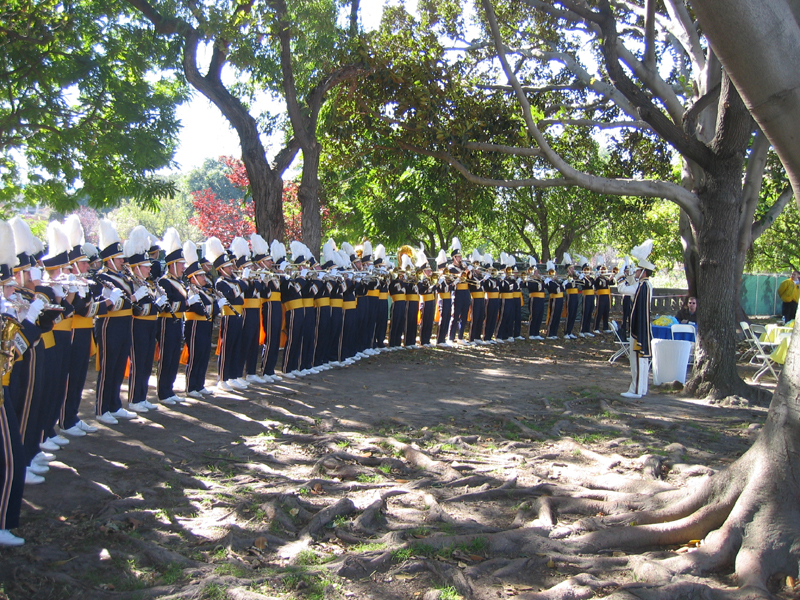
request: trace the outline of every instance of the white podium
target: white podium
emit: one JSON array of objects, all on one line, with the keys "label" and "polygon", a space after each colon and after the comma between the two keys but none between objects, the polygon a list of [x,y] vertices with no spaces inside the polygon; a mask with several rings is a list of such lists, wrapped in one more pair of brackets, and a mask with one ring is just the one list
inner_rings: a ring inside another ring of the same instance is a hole
[{"label": "white podium", "polygon": [[653,385],[659,385],[677,380],[685,384],[692,343],[688,341],[660,339],[651,340],[652,358]]}]

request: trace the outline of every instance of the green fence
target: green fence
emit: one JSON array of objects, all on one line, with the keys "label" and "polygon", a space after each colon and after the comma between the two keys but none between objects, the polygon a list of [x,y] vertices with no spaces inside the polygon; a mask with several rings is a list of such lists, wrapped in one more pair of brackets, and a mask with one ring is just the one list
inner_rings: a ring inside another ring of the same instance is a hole
[{"label": "green fence", "polygon": [[777,293],[778,286],[789,275],[763,274],[743,274],[740,292],[740,299],[741,305],[746,314],[750,316],[771,316],[781,313],[781,301]]}]

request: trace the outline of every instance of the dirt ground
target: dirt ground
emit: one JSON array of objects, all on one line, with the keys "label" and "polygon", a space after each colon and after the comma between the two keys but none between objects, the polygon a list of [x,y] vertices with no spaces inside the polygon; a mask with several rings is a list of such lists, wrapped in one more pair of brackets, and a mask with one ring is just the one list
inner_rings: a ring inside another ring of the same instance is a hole
[{"label": "dirt ground", "polygon": [[[626,553],[605,547],[591,558],[558,550],[578,518],[564,510],[549,527],[542,520],[541,498],[560,489],[585,498],[635,482],[657,489],[686,486],[729,464],[748,448],[766,415],[766,406],[740,402],[714,405],[659,388],[638,402],[620,398],[630,379],[627,361],[606,362],[615,349],[609,337],[591,340],[534,342],[392,352],[295,381],[254,387],[242,394],[226,394],[161,409],[71,441],[52,464],[45,484],[26,487],[21,527],[15,532],[27,540],[24,547],[0,550],[0,598],[23,599],[190,598],[254,600],[264,598],[333,599],[535,598],[561,584],[588,591],[582,597],[600,597],[637,587]],[[82,416],[89,423],[95,374],[90,370]],[[679,547],[644,549],[640,556],[691,551],[694,541]],[[729,572],[704,581],[714,589],[733,585]]]}]

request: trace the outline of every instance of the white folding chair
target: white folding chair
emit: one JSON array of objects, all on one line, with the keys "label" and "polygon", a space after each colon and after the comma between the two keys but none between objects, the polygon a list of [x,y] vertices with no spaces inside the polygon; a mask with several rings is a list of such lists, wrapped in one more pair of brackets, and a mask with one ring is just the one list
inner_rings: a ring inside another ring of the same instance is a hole
[{"label": "white folding chair", "polygon": [[619,358],[623,356],[630,358],[629,353],[629,342],[622,339],[619,333],[617,322],[612,320],[610,323],[616,339],[615,344],[619,347],[609,360],[609,363],[613,363]]},{"label": "white folding chair", "polygon": [[696,330],[695,326],[688,324],[672,324],[671,327],[671,335],[673,340],[676,339],[675,336],[676,333],[688,333],[692,335],[689,363],[693,365],[694,359],[694,355]]},{"label": "white folding chair", "polygon": [[[747,336],[751,338],[755,352],[755,356],[751,363],[759,365],[759,369],[753,377],[752,381],[757,383],[761,376],[769,371],[777,382],[778,376],[773,365],[779,366],[779,364],[772,360],[769,354],[764,349],[764,345],[759,340],[759,335],[756,334],[756,326],[750,325],[743,321],[740,325]],[[775,344],[767,344],[771,347]]]},{"label": "white folding chair", "polygon": [[747,343],[747,348],[739,358],[740,363],[747,360],[751,363],[755,359],[757,352],[751,333],[750,325],[745,321],[740,322],[740,327],[744,334],[745,340]]}]

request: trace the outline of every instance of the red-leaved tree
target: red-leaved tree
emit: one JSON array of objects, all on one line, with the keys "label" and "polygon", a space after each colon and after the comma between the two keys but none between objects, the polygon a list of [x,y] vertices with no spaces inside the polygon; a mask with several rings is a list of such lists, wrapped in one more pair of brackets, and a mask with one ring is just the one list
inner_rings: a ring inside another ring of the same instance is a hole
[{"label": "red-leaved tree", "polygon": [[[300,201],[298,197],[299,187],[295,182],[285,181],[283,189],[283,209],[285,226],[283,242],[294,240],[302,240],[302,210]],[[249,181],[245,167],[241,160],[228,156],[223,156],[219,159],[228,167],[229,171],[226,175],[231,184],[248,194],[249,190]],[[321,219],[323,226],[323,230],[328,229],[333,225],[331,213],[327,206],[321,205]]]},{"label": "red-leaved tree", "polygon": [[190,218],[190,223],[198,227],[206,237],[217,236],[226,248],[235,236],[248,236],[255,231],[253,203],[219,198],[209,188],[204,190],[192,192],[192,203],[195,211],[194,216]]}]

